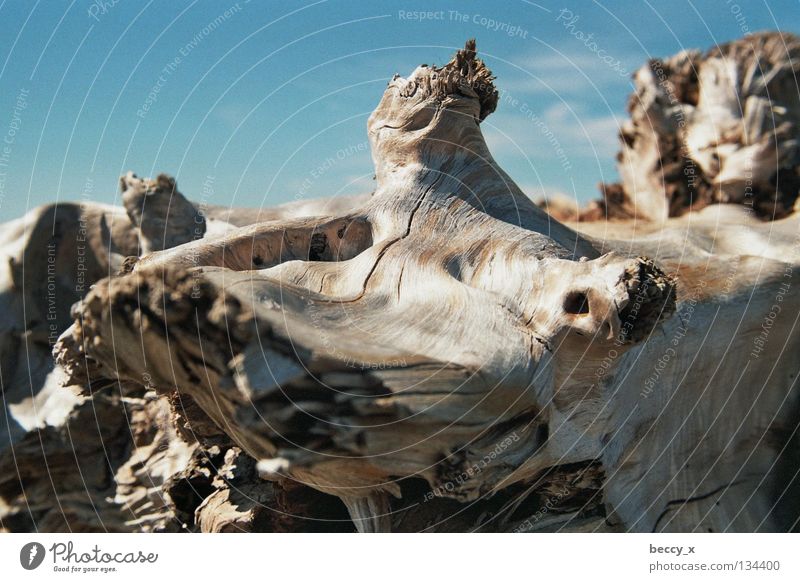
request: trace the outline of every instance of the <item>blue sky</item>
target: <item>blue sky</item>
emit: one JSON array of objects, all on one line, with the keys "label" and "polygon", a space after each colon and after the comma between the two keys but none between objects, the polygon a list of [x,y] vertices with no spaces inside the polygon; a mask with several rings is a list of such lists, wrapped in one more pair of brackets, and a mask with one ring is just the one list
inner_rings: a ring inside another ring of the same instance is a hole
[{"label": "blue sky", "polygon": [[185,0],[138,2],[128,0],[6,1],[0,5],[0,135],[0,220],[8,220],[43,202],[85,199],[118,204],[118,176],[130,169],[141,175],[174,174],[184,195],[210,204],[262,206],[311,197],[368,191],[372,188],[372,164],[366,141],[366,121],[393,73],[408,74],[418,63],[441,64],[469,37],[476,37],[480,53],[495,73],[502,93],[499,109],[483,123],[484,133],[497,160],[531,197],[560,192],[584,201],[597,197],[596,183],[615,180],[616,131],[625,118],[625,101],[631,89],[630,74],[649,58],[670,55],[684,48],[707,48],[753,31],[778,28],[800,33],[800,4],[796,1],[715,0],[655,2],[529,1],[475,2],[224,1]]}]

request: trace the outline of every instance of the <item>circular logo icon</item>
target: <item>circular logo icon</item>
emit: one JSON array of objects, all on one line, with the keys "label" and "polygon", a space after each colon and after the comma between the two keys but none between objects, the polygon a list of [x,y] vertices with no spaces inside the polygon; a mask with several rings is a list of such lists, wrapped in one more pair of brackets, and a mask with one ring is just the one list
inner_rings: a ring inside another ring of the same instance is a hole
[{"label": "circular logo icon", "polygon": [[33,570],[40,566],[44,559],[46,552],[44,546],[37,542],[30,542],[23,546],[20,552],[20,562],[23,568],[27,570]]}]

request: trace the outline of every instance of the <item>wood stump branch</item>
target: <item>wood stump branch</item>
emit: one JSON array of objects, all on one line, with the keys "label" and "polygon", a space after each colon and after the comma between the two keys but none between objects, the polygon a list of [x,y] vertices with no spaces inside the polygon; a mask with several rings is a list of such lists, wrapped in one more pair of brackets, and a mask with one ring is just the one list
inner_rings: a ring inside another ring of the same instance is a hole
[{"label": "wood stump branch", "polygon": [[[129,188],[167,209],[151,231],[146,210],[138,222],[119,209],[127,243],[115,255],[186,236],[186,226],[202,213],[207,229],[201,238],[149,253],[96,277],[92,290],[72,309],[72,323],[54,348],[59,365],[43,390],[47,401],[61,383],[76,402],[47,430],[62,435],[113,386],[125,408],[112,398],[102,440],[119,443],[104,494],[114,497],[120,529],[235,531],[786,531],[797,528],[798,351],[796,278],[798,217],[762,223],[736,205],[690,206],[693,211],[669,220],[642,220],[641,208],[663,208],[665,197],[639,201],[619,211],[617,222],[579,222],[576,231],[558,222],[529,200],[492,158],[479,126],[498,104],[493,76],[469,42],[446,66],[420,66],[407,78],[394,76],[367,125],[377,177],[373,194],[339,200],[296,203],[261,213],[191,204],[175,196],[174,180],[136,181]],[[19,486],[0,482],[2,527],[19,531],[50,520],[33,511],[25,522]],[[702,110],[704,75],[693,84],[676,82],[701,56],[692,54],[670,63],[677,96]],[[41,500],[52,488],[39,473],[22,482]],[[82,510],[64,523],[99,529],[99,520]],[[747,68],[753,57],[729,46],[726,58]],[[764,40],[756,50],[777,55],[776,43]],[[776,55],[773,80],[785,74]],[[34,429],[20,435],[26,444],[39,434]],[[44,447],[58,455],[63,444]],[[179,221],[168,213],[183,207]],[[135,420],[125,426],[123,409]]]},{"label": "wood stump branch", "polygon": [[[181,471],[187,445],[197,447],[196,440],[180,438],[164,419],[165,401],[157,405],[144,398],[140,378],[120,391],[120,397],[109,394],[109,384],[91,363],[79,357],[54,368],[52,346],[73,321],[70,310],[97,281],[132,268],[138,253],[150,243],[142,238],[142,227],[157,244],[168,247],[184,241],[159,233],[156,227],[180,223],[192,227],[201,213],[208,228],[203,235],[209,238],[253,221],[259,213],[244,209],[229,209],[186,202],[174,189],[173,179],[138,180],[130,173],[120,180],[143,192],[157,209],[179,196],[182,202],[169,207],[170,223],[151,221],[149,211],[134,221],[127,209],[91,202],[55,204],[34,209],[22,218],[0,225],[4,268],[0,272],[0,302],[4,316],[0,320],[0,382],[5,410],[0,417],[0,463],[6,476],[0,486],[0,528],[13,531],[107,531],[176,530],[183,527],[175,516],[182,511],[172,508],[168,493],[159,493],[171,474]],[[306,201],[264,211],[267,218],[313,214],[326,207],[351,207],[353,202],[346,198],[336,201]],[[191,528],[197,527],[193,518],[183,523]],[[91,431],[95,423],[103,425],[101,430]]]},{"label": "wood stump branch", "polygon": [[717,203],[743,204],[764,221],[782,218],[794,213],[800,189],[800,97],[796,82],[800,60],[800,39],[790,33],[762,32],[705,51],[687,50],[664,60],[654,59],[634,73],[635,89],[628,102],[630,117],[621,128],[618,161],[621,184],[602,185],[603,199],[586,210],[581,220],[632,218],[660,221]]},{"label": "wood stump branch", "polygon": [[206,231],[206,217],[178,191],[175,179],[163,174],[159,175],[155,180],[143,180],[130,172],[120,179],[123,204],[132,222],[137,228],[142,254],[174,247],[190,241],[202,238]]},{"label": "wood stump branch", "polygon": [[[598,357],[613,344],[622,354],[648,336],[675,308],[674,282],[651,261],[599,253],[587,240],[553,220],[528,199],[491,158],[479,126],[497,102],[491,74],[469,45],[444,67],[418,67],[408,79],[395,75],[367,125],[376,164],[376,190],[364,205],[343,215],[255,225],[143,257],[130,274],[98,283],[83,303],[60,357],[77,348],[106,374],[132,381],[147,376],[159,393],[188,395],[196,405],[186,424],[212,422],[253,459],[264,479],[296,482],[341,499],[362,532],[392,529],[392,499],[402,499],[405,479],[422,479],[438,497],[469,504],[536,477],[567,459],[552,456],[549,433],[553,402],[584,394],[587,387],[572,369],[587,357]],[[461,478],[486,458],[493,460],[470,478]],[[575,463],[588,460],[575,450]]]}]

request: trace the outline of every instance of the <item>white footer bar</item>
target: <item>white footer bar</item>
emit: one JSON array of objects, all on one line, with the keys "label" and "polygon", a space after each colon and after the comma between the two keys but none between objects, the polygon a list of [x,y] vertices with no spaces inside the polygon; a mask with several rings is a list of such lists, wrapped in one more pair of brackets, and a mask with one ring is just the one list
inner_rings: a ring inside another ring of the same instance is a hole
[{"label": "white footer bar", "polygon": [[236,581],[242,579],[287,580],[291,577],[311,581],[381,582],[443,579],[466,575],[473,579],[540,579],[544,576],[565,577],[589,576],[619,580],[800,580],[800,537],[790,534],[485,534],[481,535],[417,534],[352,535],[342,534],[239,534],[217,535],[168,534],[0,534],[0,569],[5,580],[92,579],[141,581],[152,579]]}]

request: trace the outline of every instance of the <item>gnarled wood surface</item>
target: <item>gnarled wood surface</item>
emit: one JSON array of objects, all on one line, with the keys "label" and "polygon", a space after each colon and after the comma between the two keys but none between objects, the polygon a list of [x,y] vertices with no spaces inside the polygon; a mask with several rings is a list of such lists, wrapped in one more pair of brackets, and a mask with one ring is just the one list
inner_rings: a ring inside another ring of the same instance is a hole
[{"label": "gnarled wood surface", "polygon": [[[207,232],[199,240],[171,239],[170,224],[181,234],[197,209],[183,199],[153,232],[136,216],[143,193],[175,192],[174,180],[124,181],[132,220],[125,221],[126,255],[172,240],[184,243],[122,262],[120,274],[101,279],[73,311],[74,322],[56,345],[56,379],[77,402],[52,431],[63,441],[89,403],[106,397],[115,412],[135,407],[132,435],[122,432],[107,486],[119,508],[134,514],[119,527],[216,531],[474,531],[787,531],[797,525],[797,371],[796,216],[764,224],[725,204],[663,223],[580,223],[579,232],[560,224],[531,202],[493,160],[479,127],[498,102],[491,74],[469,43],[444,67],[419,66],[408,78],[394,77],[367,125],[376,168],[376,192],[307,214],[291,206],[256,224],[240,224],[221,210],[205,213]],[[50,526],[47,517],[25,509],[18,497],[29,490],[24,483],[0,487],[5,529],[24,529],[24,518]],[[89,530],[104,517],[80,517]]]},{"label": "gnarled wood surface", "polygon": [[636,90],[627,103],[631,117],[622,127],[618,163],[622,184],[602,185],[604,199],[584,211],[583,219],[616,218],[636,218],[659,221],[716,203],[743,204],[762,219],[784,218],[794,212],[800,188],[800,89],[797,82],[800,69],[800,39],[789,33],[762,32],[705,51],[687,50],[664,60],[654,59],[637,71],[634,77]]}]

